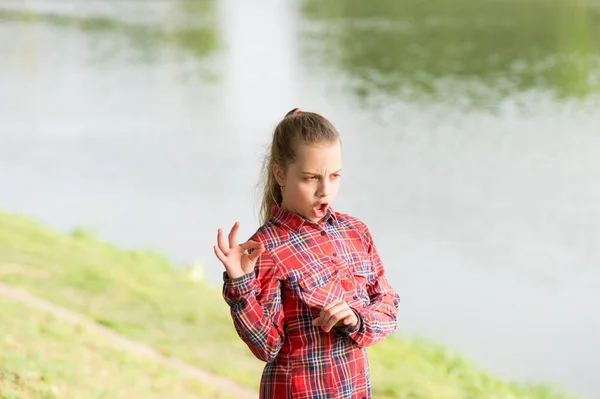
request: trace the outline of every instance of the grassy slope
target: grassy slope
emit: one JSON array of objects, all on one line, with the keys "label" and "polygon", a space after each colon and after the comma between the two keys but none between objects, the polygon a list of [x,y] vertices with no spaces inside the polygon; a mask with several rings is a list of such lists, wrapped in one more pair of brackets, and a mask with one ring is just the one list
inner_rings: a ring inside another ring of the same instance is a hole
[{"label": "grassy slope", "polygon": [[[220,295],[220,288],[189,281],[162,257],[149,252],[125,251],[107,243],[101,243],[83,233],[61,234],[25,219],[0,212],[0,281],[25,289],[34,294],[87,316],[125,335],[152,345],[165,354],[179,357],[213,372],[232,378],[250,387],[257,387],[262,367],[236,335],[229,317],[228,309]],[[417,399],[514,398],[572,398],[545,386],[524,386],[497,380],[455,353],[432,343],[410,338],[390,337],[383,343],[369,349],[375,398],[392,397]],[[42,315],[27,311],[23,330],[32,322],[45,326]],[[0,326],[4,325],[5,313],[0,312]],[[7,343],[0,341],[0,350],[4,353]],[[28,365],[16,365],[15,372]],[[65,341],[76,339],[66,334]],[[131,377],[123,375],[124,383]]]},{"label": "grassy slope", "polygon": [[168,397],[187,398],[223,398],[216,389],[204,386],[199,382],[157,362],[147,360],[115,348],[106,338],[83,328],[65,324],[48,313],[33,309],[17,302],[1,299],[0,316],[0,399],[49,399],[70,398],[74,399],[111,398],[127,399],[134,398],[156,399]]}]

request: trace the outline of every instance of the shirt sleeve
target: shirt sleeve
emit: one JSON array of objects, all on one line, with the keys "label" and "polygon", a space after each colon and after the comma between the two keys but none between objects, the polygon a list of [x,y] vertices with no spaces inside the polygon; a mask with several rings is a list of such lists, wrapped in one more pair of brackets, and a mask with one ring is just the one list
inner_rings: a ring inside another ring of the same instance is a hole
[{"label": "shirt sleeve", "polygon": [[397,318],[399,306],[399,296],[390,284],[385,275],[385,271],[369,230],[365,227],[364,231],[366,242],[365,242],[370,259],[373,277],[367,282],[367,286],[370,302],[361,308],[351,309],[357,314],[359,321],[355,326],[346,327],[344,331],[353,340],[359,345],[365,347],[373,345],[380,342],[397,328]]},{"label": "shirt sleeve", "polygon": [[257,261],[254,272],[235,279],[229,279],[225,272],[224,276],[223,297],[229,306],[235,328],[238,334],[257,358],[266,362],[274,361],[282,345],[284,333],[284,324],[281,302],[280,281],[277,268],[271,255],[266,250]]}]

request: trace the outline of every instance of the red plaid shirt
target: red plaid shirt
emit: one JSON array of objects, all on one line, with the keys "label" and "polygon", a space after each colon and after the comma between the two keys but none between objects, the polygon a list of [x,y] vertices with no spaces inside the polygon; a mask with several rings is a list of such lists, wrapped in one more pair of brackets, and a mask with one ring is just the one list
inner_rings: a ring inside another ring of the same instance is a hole
[{"label": "red plaid shirt", "polygon": [[[257,262],[255,272],[236,279],[230,279],[224,274],[223,296],[230,307],[235,328],[241,338],[258,358],[266,362],[261,381],[260,398],[269,399],[343,399],[361,399],[372,398],[366,347],[380,342],[396,329],[399,298],[385,277],[384,268],[366,225],[355,218],[332,211],[328,212],[322,223],[317,224],[275,206],[269,221],[256,232],[252,239],[264,244],[266,249]],[[356,326],[332,329],[327,333],[311,324],[323,307],[336,299],[345,300],[358,316],[359,321]]]}]

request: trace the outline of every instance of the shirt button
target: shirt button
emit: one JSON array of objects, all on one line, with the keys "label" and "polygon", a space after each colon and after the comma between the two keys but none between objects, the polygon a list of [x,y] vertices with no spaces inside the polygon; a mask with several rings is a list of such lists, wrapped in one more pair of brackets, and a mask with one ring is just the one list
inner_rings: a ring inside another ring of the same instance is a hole
[{"label": "shirt button", "polygon": [[351,275],[350,274],[346,274],[346,278],[349,279],[351,278]]},{"label": "shirt button", "polygon": [[335,257],[337,257],[337,253],[335,253],[331,254]]},{"label": "shirt button", "polygon": [[325,231],[321,231],[321,236],[325,236],[326,234],[326,232]]},{"label": "shirt button", "polygon": [[356,296],[355,294],[352,298],[355,300],[359,299],[358,298],[357,294]]}]

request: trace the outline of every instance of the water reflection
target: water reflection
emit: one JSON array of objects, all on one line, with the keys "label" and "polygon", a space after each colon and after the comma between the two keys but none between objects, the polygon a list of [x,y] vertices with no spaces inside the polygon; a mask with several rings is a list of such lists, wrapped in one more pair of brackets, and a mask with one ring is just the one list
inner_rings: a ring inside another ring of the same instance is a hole
[{"label": "water reflection", "polygon": [[368,100],[372,95],[384,92],[413,101],[434,99],[455,104],[463,102],[480,106],[492,105],[512,93],[533,90],[544,90],[556,97],[585,97],[600,91],[600,39],[597,29],[600,24],[600,12],[590,2],[565,0],[532,1],[410,0],[399,2],[391,0],[378,0],[367,2],[356,0],[304,0],[302,12],[308,22],[303,27],[305,56],[316,64],[325,64],[344,71],[350,78],[348,84],[352,92],[360,98]]},{"label": "water reflection", "polygon": [[200,61],[216,53],[222,45],[219,35],[218,17],[214,0],[172,0],[153,10],[152,7],[142,8],[138,4],[112,3],[109,9],[93,9],[98,3],[81,4],[68,2],[62,4],[53,2],[56,7],[39,9],[44,3],[36,4],[35,8],[28,8],[26,4],[3,4],[0,10],[0,22],[10,22],[29,23],[33,25],[46,24],[59,27],[76,29],[94,40],[89,45],[96,50],[93,58],[88,61],[93,64],[106,64],[125,54],[128,62],[154,64],[174,47],[184,50]]}]

